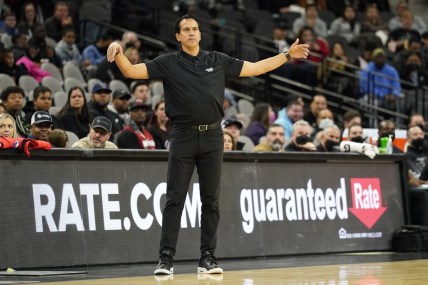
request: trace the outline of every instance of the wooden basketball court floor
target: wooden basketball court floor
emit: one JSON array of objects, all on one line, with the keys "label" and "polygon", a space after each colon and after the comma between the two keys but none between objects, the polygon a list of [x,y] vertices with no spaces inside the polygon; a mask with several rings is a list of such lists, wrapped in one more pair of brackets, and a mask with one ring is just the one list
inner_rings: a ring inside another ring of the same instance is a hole
[{"label": "wooden basketball court floor", "polygon": [[[225,272],[221,275],[205,275],[196,273],[197,261],[183,261],[174,263],[175,275],[157,277],[152,275],[155,264],[114,265],[108,266],[92,266],[84,268],[61,268],[62,271],[77,271],[81,270],[82,274],[77,274],[26,276],[0,276],[0,284],[38,284],[61,285],[97,285],[101,284],[112,285],[137,285],[159,284],[192,285],[196,284],[205,285],[236,285],[270,284],[309,285],[315,284],[342,285],[387,285],[392,284],[419,285],[428,285],[428,252],[418,253],[370,252],[370,253],[336,254],[308,255],[260,258],[254,258],[219,260],[219,264],[224,268]],[[38,270],[43,274],[43,269]]]}]

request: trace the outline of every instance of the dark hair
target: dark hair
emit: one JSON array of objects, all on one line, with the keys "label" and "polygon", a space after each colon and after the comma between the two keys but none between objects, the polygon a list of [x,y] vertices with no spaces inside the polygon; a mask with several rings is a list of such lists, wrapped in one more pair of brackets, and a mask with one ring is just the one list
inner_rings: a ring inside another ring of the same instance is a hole
[{"label": "dark hair", "polygon": [[87,102],[85,94],[85,92],[82,88],[78,86],[71,87],[68,93],[68,98],[66,103],[57,114],[58,118],[60,118],[68,113],[70,113],[74,112],[77,121],[79,114],[71,107],[70,102],[71,95],[74,90],[80,90],[83,96],[84,102],[81,115],[85,120],[85,123],[89,124],[90,122],[90,116],[89,111],[87,106]]},{"label": "dark hair", "polygon": [[38,97],[42,94],[47,93],[45,92],[50,92],[52,95],[52,92],[48,87],[44,86],[37,86],[33,91],[33,99],[36,100],[37,100]]},{"label": "dark hair", "polygon": [[10,94],[14,93],[18,93],[22,94],[23,97],[27,97],[25,96],[25,92],[21,87],[17,86],[12,86],[8,87],[1,92],[1,99],[6,102]]},{"label": "dark hair", "polygon": [[350,121],[354,118],[357,117],[361,117],[361,115],[358,111],[352,110],[345,112],[344,116],[343,117],[343,121],[349,122]]},{"label": "dark hair", "polygon": [[[147,125],[147,128],[149,128],[153,126],[158,126],[157,115],[156,117],[155,111],[157,111],[160,105],[165,103],[164,99],[160,99],[155,105],[153,110],[153,114],[152,114],[150,119]],[[166,124],[167,129],[171,129],[172,128],[170,119]]]},{"label": "dark hair", "polygon": [[232,134],[224,130],[223,131],[223,136],[226,135],[227,135],[231,138],[232,142],[232,150],[236,150],[236,144],[235,140],[232,135]]},{"label": "dark hair", "polygon": [[198,19],[194,16],[190,14],[185,14],[187,15],[184,15],[177,19],[175,26],[175,33],[180,33],[180,24],[182,20],[187,19],[194,19],[198,24],[199,27],[200,25],[200,23]]},{"label": "dark hair", "polygon": [[151,84],[147,81],[143,80],[139,80],[137,81],[133,81],[135,82],[131,83],[132,88],[131,89],[131,94],[133,94],[135,92],[136,88],[142,85],[146,85],[148,86]]},{"label": "dark hair", "polygon": [[65,36],[67,33],[72,32],[75,34],[76,34],[76,32],[73,27],[72,25],[67,25],[63,27],[62,30],[62,36]]},{"label": "dark hair", "polygon": [[66,147],[66,144],[68,140],[68,137],[66,131],[62,129],[53,129],[49,135],[48,139],[51,144],[56,147],[62,148]]},{"label": "dark hair", "polygon": [[251,122],[257,121],[263,123],[261,124],[267,128],[268,128],[269,124],[269,116],[268,112],[269,108],[269,104],[265,103],[258,103],[255,107],[252,114],[251,118]]}]

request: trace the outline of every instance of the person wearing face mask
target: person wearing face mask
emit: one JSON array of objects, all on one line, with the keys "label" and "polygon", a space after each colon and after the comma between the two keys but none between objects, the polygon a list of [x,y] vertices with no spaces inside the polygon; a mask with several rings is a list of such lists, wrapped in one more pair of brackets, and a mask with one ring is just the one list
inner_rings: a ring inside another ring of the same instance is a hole
[{"label": "person wearing face mask", "polygon": [[425,160],[428,155],[428,145],[424,143],[424,133],[422,129],[418,126],[413,126],[408,129],[407,134],[407,149],[405,153],[405,157],[409,168],[412,172],[414,176],[419,177],[420,174],[425,165]]},{"label": "person wearing face mask", "polygon": [[[395,138],[395,131],[396,127],[394,122],[390,120],[382,120],[378,125],[378,147],[380,147],[381,138],[385,137],[387,138],[391,137],[392,141],[393,142]],[[392,153],[395,154],[403,153],[402,150],[397,147],[393,145],[392,146]]]},{"label": "person wearing face mask", "polygon": [[326,109],[321,110],[318,114],[316,120],[316,125],[315,125],[313,133],[311,134],[311,138],[314,142],[315,144],[319,144],[319,137],[322,131],[326,128],[335,124],[333,120],[333,115],[332,111],[326,108]]},{"label": "person wearing face mask", "polygon": [[363,129],[360,125],[354,124],[356,125],[351,125],[348,129],[348,140],[354,142],[360,143],[364,143],[365,142],[367,137],[365,137],[363,133]]},{"label": "person wearing face mask", "polygon": [[422,130],[424,133],[424,139],[426,144],[428,144],[428,135],[426,132],[427,128],[425,124],[425,120],[423,115],[420,113],[413,113],[410,117],[409,119],[408,128],[415,126],[419,126]]},{"label": "person wearing face mask", "polygon": [[285,136],[284,129],[281,125],[273,123],[270,127],[269,125],[268,131],[265,138],[263,139],[261,143],[255,146],[253,150],[255,152],[276,151],[284,151],[283,148],[285,141]]},{"label": "person wearing face mask", "polygon": [[291,137],[291,142],[285,147],[285,151],[290,152],[296,152],[313,151],[317,150],[315,145],[310,137],[311,133],[313,132],[313,128],[311,126],[307,121],[303,120],[298,120],[293,126]]},{"label": "person wearing face mask", "polygon": [[317,151],[322,152],[331,152],[335,151],[335,147],[340,145],[340,130],[336,125],[332,125],[332,126],[327,127],[321,132],[320,139],[320,143],[316,148]]}]

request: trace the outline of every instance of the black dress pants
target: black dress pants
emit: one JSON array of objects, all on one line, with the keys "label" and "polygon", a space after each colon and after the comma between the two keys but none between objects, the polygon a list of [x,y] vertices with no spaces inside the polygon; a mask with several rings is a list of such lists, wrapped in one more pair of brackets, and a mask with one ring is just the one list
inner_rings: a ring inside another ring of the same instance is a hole
[{"label": "black dress pants", "polygon": [[200,191],[200,195],[202,204],[201,223],[201,241],[200,248],[201,252],[209,251],[214,254],[216,246],[217,236],[216,234],[220,216],[219,209],[219,199],[224,142],[222,129],[220,124],[213,129],[205,131],[199,131],[187,128],[173,127],[171,134],[171,141],[169,153],[166,199],[166,204],[163,211],[162,230],[160,245],[160,252],[163,250],[169,250],[175,254],[178,235],[180,227],[181,217],[189,185],[195,166],[199,177]]}]

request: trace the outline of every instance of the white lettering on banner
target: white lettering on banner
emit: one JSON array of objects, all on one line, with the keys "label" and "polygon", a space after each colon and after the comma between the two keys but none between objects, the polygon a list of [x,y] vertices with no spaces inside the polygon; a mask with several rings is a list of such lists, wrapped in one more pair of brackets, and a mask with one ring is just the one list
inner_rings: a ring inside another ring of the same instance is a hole
[{"label": "white lettering on banner", "polygon": [[131,206],[130,204],[132,216],[137,227],[142,230],[146,230],[150,228],[152,224],[154,219],[152,215],[148,212],[145,218],[141,217],[138,210],[138,198],[140,195],[144,195],[147,200],[151,197],[152,194],[151,194],[150,190],[146,184],[142,183],[137,183],[134,187],[131,194]]},{"label": "white lettering on banner", "polygon": [[[102,206],[102,210],[104,230],[129,230],[131,227],[130,217],[120,217],[121,206],[118,200],[119,190],[118,184],[114,183],[83,183],[79,185],[80,197],[78,196],[70,183],[63,184],[62,191],[56,194],[61,195],[60,209],[56,209],[58,199],[55,195],[55,192],[49,184],[32,184],[33,198],[36,232],[45,232],[44,223],[47,224],[47,230],[50,232],[63,232],[74,229],[78,231],[85,231],[84,218],[87,215],[88,231],[97,231],[96,218],[96,212],[95,203],[100,202]],[[162,221],[161,199],[166,193],[166,183],[162,182],[156,188],[153,194],[145,183],[137,183],[133,188],[130,195],[130,207],[132,219],[137,227],[141,230],[147,230],[151,228],[155,219],[161,227]],[[193,228],[200,227],[200,223],[201,207],[199,183],[193,184],[193,192],[191,196],[187,194],[181,218],[181,227],[185,228],[189,227]],[[138,201],[140,198],[148,201],[152,200],[153,206],[153,214],[143,208],[138,208]],[[59,220],[55,222],[54,213],[59,213]],[[82,210],[83,205],[77,201],[83,202],[86,201],[87,207]]]},{"label": "white lettering on banner", "polygon": [[332,188],[328,188],[324,191],[319,188],[313,189],[311,178],[307,183],[306,188],[298,188],[294,190],[290,188],[274,190],[270,188],[266,190],[260,189],[242,189],[240,196],[240,202],[241,212],[243,220],[242,225],[245,232],[249,234],[253,232],[255,222],[274,221],[283,221],[285,212],[285,217],[288,221],[311,220],[324,220],[326,217],[331,220],[338,218],[347,220],[348,216],[345,179],[340,177],[340,186],[335,192]]},{"label": "white lettering on banner", "polygon": [[[76,197],[73,188],[71,184],[64,184],[63,188],[61,208],[59,224],[58,231],[61,232],[65,232],[67,225],[76,225],[78,231],[84,231],[83,221],[81,215]],[[68,205],[72,206],[71,207],[71,212],[68,211]]]},{"label": "white lettering on banner", "polygon": [[354,183],[355,202],[356,202],[355,208],[358,209],[376,209],[380,208],[380,199],[378,189],[372,189],[372,185],[370,184],[368,185],[368,189],[363,189],[363,186],[359,183]]},{"label": "white lettering on banner", "polygon": [[[55,195],[53,189],[49,185],[45,184],[32,184],[33,191],[33,195],[35,218],[36,232],[43,232],[43,218],[45,218],[50,232],[57,232],[57,228],[55,222],[53,218],[53,213],[55,209],[56,202],[55,199]],[[47,199],[47,203],[43,205],[41,201],[44,195]]]}]

